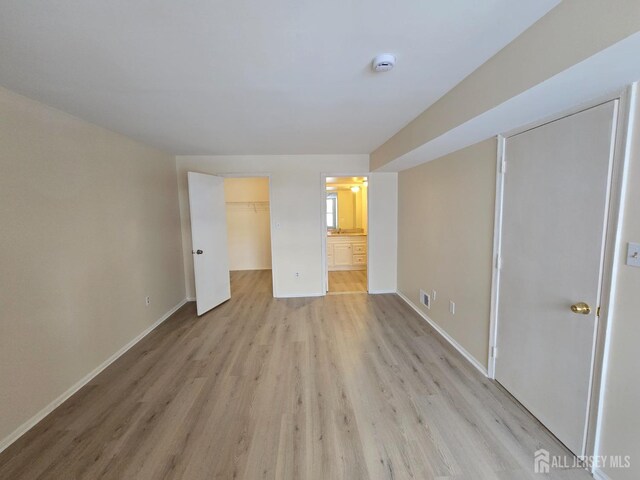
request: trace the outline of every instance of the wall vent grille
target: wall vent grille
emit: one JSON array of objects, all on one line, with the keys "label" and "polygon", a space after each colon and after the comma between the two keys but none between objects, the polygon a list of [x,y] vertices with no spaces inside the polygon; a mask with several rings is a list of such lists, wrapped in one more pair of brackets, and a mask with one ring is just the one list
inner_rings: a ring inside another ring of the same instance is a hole
[{"label": "wall vent grille", "polygon": [[431,305],[431,299],[430,295],[423,290],[420,290],[420,302],[429,309],[430,309]]}]

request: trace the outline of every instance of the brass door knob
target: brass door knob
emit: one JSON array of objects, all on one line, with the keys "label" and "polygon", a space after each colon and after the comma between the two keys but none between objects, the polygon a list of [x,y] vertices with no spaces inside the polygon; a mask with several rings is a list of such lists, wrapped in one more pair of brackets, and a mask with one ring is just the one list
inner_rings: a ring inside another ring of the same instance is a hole
[{"label": "brass door knob", "polygon": [[572,312],[579,314],[582,314],[587,315],[591,313],[591,307],[586,303],[582,302],[578,302],[578,303],[572,305],[571,308]]}]

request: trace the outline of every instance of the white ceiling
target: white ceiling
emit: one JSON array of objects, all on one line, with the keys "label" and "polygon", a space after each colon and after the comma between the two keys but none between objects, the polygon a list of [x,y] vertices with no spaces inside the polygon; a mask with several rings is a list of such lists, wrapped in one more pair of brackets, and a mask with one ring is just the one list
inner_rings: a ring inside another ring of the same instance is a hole
[{"label": "white ceiling", "polygon": [[[0,85],[93,122],[177,154],[236,154],[367,153],[372,151],[548,11],[560,0],[321,0],[178,0],[60,0],[49,2],[34,0],[0,0]],[[397,55],[397,67],[389,73],[373,74],[369,68],[373,56],[386,51]]]}]

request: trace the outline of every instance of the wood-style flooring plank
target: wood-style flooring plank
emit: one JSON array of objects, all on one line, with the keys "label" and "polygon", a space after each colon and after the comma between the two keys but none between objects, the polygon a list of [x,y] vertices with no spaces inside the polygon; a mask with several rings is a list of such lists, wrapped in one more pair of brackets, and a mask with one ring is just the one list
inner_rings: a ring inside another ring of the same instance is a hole
[{"label": "wood-style flooring plank", "polygon": [[[272,297],[271,271],[231,272],[232,299],[199,318],[189,303],[149,335],[0,455],[0,479],[199,479],[278,480],[531,479],[581,480],[591,477],[581,469],[556,470],[547,475],[533,474],[533,453],[541,447],[556,455],[569,455],[568,451],[500,386],[482,376],[396,295],[343,294],[316,298],[276,299]],[[345,275],[337,284],[344,292],[353,287],[353,272],[330,272]],[[366,289],[366,272],[360,271],[356,284]]]},{"label": "wood-style flooring plank", "polygon": [[328,277],[329,288],[328,292],[331,294],[338,293],[346,293],[367,292],[367,270],[344,270],[340,271],[330,271]]}]

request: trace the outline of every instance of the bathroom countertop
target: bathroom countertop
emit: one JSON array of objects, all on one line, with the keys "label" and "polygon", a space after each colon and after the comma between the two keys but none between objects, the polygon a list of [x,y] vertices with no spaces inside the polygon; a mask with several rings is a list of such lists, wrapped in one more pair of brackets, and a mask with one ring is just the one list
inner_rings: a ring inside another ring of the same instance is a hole
[{"label": "bathroom countertop", "polygon": [[327,235],[330,237],[351,236],[367,236],[367,234],[365,233],[329,233]]}]

